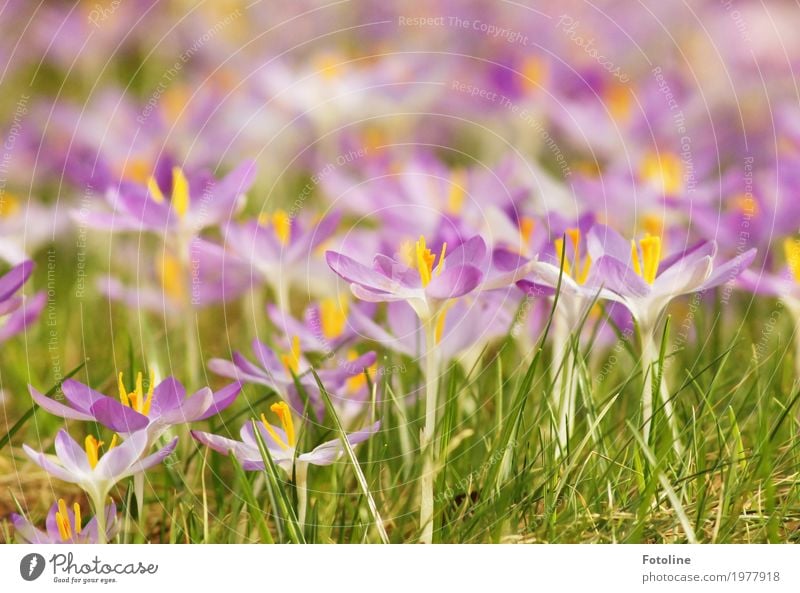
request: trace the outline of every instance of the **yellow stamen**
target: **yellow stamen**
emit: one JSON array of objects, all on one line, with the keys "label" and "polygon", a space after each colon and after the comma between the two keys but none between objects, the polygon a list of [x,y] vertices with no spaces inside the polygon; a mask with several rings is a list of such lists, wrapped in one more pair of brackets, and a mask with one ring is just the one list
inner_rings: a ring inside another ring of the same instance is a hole
[{"label": "yellow stamen", "polygon": [[[365,385],[367,380],[364,372],[359,372],[361,373],[348,378],[346,382],[346,387],[349,393],[353,393],[357,392]],[[359,356],[355,350],[350,350],[347,357],[348,361],[356,360]],[[371,376],[373,376],[377,370],[377,364],[374,364],[367,368],[367,373]]]},{"label": "yellow stamen", "polygon": [[580,272],[575,279],[579,284],[584,284],[588,277],[590,270],[592,261],[588,253],[584,260],[584,265]]},{"label": "yellow stamen", "polygon": [[272,426],[268,423],[264,414],[262,413],[260,416],[261,422],[265,429],[276,444],[281,447],[281,449],[285,450],[289,448],[289,446],[277,433]]},{"label": "yellow stamen", "polygon": [[143,407],[141,412],[145,415],[149,415],[150,410],[151,408],[154,391],[155,383],[155,379],[154,372],[151,370],[149,378],[149,383],[146,397],[144,401]]},{"label": "yellow stamen", "polygon": [[0,218],[9,217],[17,213],[20,208],[20,200],[15,196],[8,193],[0,193]]},{"label": "yellow stamen", "polygon": [[132,159],[125,162],[122,168],[121,177],[128,180],[139,183],[147,183],[149,189],[149,182],[148,177],[150,169],[150,166],[147,160],[143,159]]},{"label": "yellow stamen", "polygon": [[731,204],[733,208],[743,214],[753,216],[758,216],[759,212],[759,208],[755,199],[751,195],[741,194],[731,199]]},{"label": "yellow stamen", "polygon": [[583,174],[590,177],[598,177],[601,172],[601,164],[597,160],[581,159],[576,162],[575,168]]},{"label": "yellow stamen", "polygon": [[116,447],[118,443],[118,435],[114,434],[109,445],[108,450],[109,451]]},{"label": "yellow stamen", "polygon": [[596,320],[600,318],[603,312],[603,308],[599,303],[595,303],[592,307],[589,312],[589,319]]},{"label": "yellow stamen", "polygon": [[280,243],[284,246],[288,245],[291,235],[291,218],[287,212],[281,209],[277,209],[272,215],[272,221],[274,228],[274,232]]},{"label": "yellow stamen", "polygon": [[576,274],[580,275],[579,258],[579,251],[581,235],[579,228],[568,228],[565,232],[566,236],[571,240],[573,251],[572,267]]},{"label": "yellow stamen", "polygon": [[565,235],[569,238],[572,246],[572,260],[569,259],[569,250],[564,251],[564,244],[562,238],[557,239],[553,242],[556,250],[556,257],[560,258],[564,252],[564,263],[563,261],[564,274],[573,278],[577,283],[582,284],[587,280],[591,267],[592,261],[588,254],[581,260],[580,250],[581,232],[579,228],[570,228],[565,231]]},{"label": "yellow stamen", "polygon": [[296,442],[295,437],[295,431],[290,408],[286,403],[281,401],[272,405],[270,408],[272,412],[276,414],[279,418],[283,429],[286,434],[287,440],[289,447],[294,447]]},{"label": "yellow stamen", "polygon": [[138,371],[135,383],[136,404],[136,411],[141,412],[143,408],[144,403],[143,380],[143,376],[141,372]]},{"label": "yellow stamen", "polygon": [[535,220],[529,217],[523,216],[520,221],[519,225],[520,231],[520,235],[523,245],[529,244],[531,240],[535,226]]},{"label": "yellow stamen", "polygon": [[416,265],[420,275],[423,287],[427,286],[431,279],[431,272],[435,257],[430,250],[426,246],[425,239],[422,235],[415,244]]},{"label": "yellow stamen", "polygon": [[147,184],[148,190],[152,198],[156,203],[160,204],[164,203],[165,199],[163,194],[155,178],[156,177],[151,176],[148,180]]},{"label": "yellow stamen", "polygon": [[531,91],[538,90],[546,81],[548,70],[546,63],[537,56],[532,56],[524,60],[521,68],[521,72],[523,79],[523,85],[526,90]]},{"label": "yellow stamen", "polygon": [[80,534],[82,529],[82,524],[81,509],[79,503],[75,502],[73,505],[74,517],[74,529],[76,534]]},{"label": "yellow stamen", "polygon": [[447,243],[445,241],[442,246],[442,250],[441,250],[438,261],[435,271],[437,276],[441,275],[444,269],[444,265],[447,247]]},{"label": "yellow stamen", "polygon": [[179,259],[173,256],[169,252],[164,252],[162,257],[156,260],[157,274],[163,288],[165,294],[173,301],[177,303],[186,303],[186,291],[185,284],[183,280],[184,276],[183,267]]},{"label": "yellow stamen", "polygon": [[644,159],[641,166],[641,176],[646,180],[661,188],[665,194],[672,195],[679,193],[683,187],[683,174],[682,165],[679,157],[672,153],[666,153],[650,152]]},{"label": "yellow stamen", "polygon": [[466,195],[466,188],[467,176],[465,171],[461,170],[456,170],[452,172],[450,188],[448,196],[447,208],[449,213],[456,215],[461,213]]},{"label": "yellow stamen", "polygon": [[123,377],[123,372],[119,372],[118,379],[118,387],[120,399],[121,403],[125,406],[130,407],[130,402],[128,397],[127,390],[124,384]]},{"label": "yellow stamen", "polygon": [[561,260],[563,255],[563,261],[562,265],[563,269],[563,273],[566,275],[571,276],[571,266],[568,257],[568,255],[564,249],[564,243],[563,238],[558,238],[554,240],[554,246],[557,258]]},{"label": "yellow stamen", "polygon": [[331,340],[341,336],[346,326],[349,309],[349,305],[346,299],[342,298],[338,299],[330,298],[326,298],[321,301],[319,310],[321,330],[326,339]]},{"label": "yellow stamen", "polygon": [[343,67],[341,63],[343,58],[334,54],[327,53],[319,56],[314,60],[314,65],[318,74],[320,74],[325,80],[330,81],[336,79],[339,75]]},{"label": "yellow stamen", "polygon": [[178,121],[184,111],[186,105],[189,101],[191,97],[190,92],[186,85],[182,84],[177,84],[169,87],[162,97],[163,104],[166,118],[171,122]]},{"label": "yellow stamen", "polygon": [[[437,257],[427,248],[424,236],[420,236],[419,240],[415,243],[415,259],[416,267],[419,273],[423,287],[426,287],[431,281],[434,268],[434,263]],[[444,261],[447,246],[444,242],[439,257],[439,261],[436,267],[436,275],[440,275],[444,269]]]},{"label": "yellow stamen", "polygon": [[643,277],[649,284],[653,283],[657,275],[661,257],[661,238],[653,236],[644,238],[639,242],[642,250],[643,268]]},{"label": "yellow stamen", "polygon": [[66,505],[66,504],[63,498],[58,500],[58,510],[56,514],[56,521],[60,536],[62,541],[66,541],[72,538],[72,531]]},{"label": "yellow stamen", "polygon": [[439,344],[441,341],[445,327],[446,319],[448,313],[454,301],[448,301],[441,310],[438,314],[434,330],[434,335],[435,343]]},{"label": "yellow stamen", "polygon": [[800,239],[786,238],[783,243],[785,258],[790,271],[795,280],[800,283]]},{"label": "yellow stamen", "polygon": [[662,245],[660,237],[647,235],[639,243],[641,251],[641,260],[635,241],[631,241],[631,254],[634,271],[640,276],[650,285],[654,282],[657,275],[661,257],[661,251]]},{"label": "yellow stamen", "polygon": [[621,85],[614,85],[606,91],[605,98],[610,114],[615,120],[620,121],[627,119],[631,112],[632,101],[631,94],[625,86]]},{"label": "yellow stamen", "polygon": [[660,216],[653,214],[645,214],[642,220],[642,225],[646,233],[650,235],[661,237],[663,236],[664,226],[664,221]]},{"label": "yellow stamen", "polygon": [[180,218],[184,217],[188,210],[190,201],[189,190],[189,184],[182,169],[178,167],[174,167],[172,171],[173,179],[173,185],[171,202],[174,209]]},{"label": "yellow stamen", "polygon": [[642,275],[641,264],[640,266],[638,251],[635,241],[631,239],[631,255],[633,268],[636,274],[640,276]]},{"label": "yellow stamen", "polygon": [[370,155],[375,152],[380,148],[389,142],[385,131],[375,126],[368,126],[361,135],[362,139],[362,145]]},{"label": "yellow stamen", "polygon": [[406,266],[410,267],[414,267],[416,262],[416,255],[414,246],[410,240],[407,240],[402,243],[400,247],[399,254],[400,259]]},{"label": "yellow stamen", "polygon": [[126,406],[130,407],[141,414],[148,415],[152,401],[155,381],[153,372],[151,370],[147,394],[145,395],[143,387],[143,376],[141,372],[137,373],[134,391],[128,393],[124,384],[122,371],[118,376],[118,389],[121,403]]},{"label": "yellow stamen", "polygon": [[99,448],[104,444],[102,441],[98,441],[93,435],[87,435],[85,439],[85,450],[90,467],[93,469],[97,466],[99,459]]},{"label": "yellow stamen", "polygon": [[301,353],[300,342],[299,336],[294,336],[292,339],[290,352],[282,355],[281,360],[288,371],[296,375],[299,374],[299,369]]}]

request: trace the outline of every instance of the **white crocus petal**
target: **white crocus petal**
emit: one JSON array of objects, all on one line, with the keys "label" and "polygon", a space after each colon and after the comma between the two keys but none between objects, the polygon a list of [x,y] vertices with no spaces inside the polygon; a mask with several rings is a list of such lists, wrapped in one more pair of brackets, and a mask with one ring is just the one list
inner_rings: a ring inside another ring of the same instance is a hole
[{"label": "white crocus petal", "polygon": [[663,295],[678,296],[697,291],[711,274],[713,269],[713,261],[711,256],[706,256],[688,266],[684,266],[680,262],[671,267],[658,276],[653,284],[653,292]]}]

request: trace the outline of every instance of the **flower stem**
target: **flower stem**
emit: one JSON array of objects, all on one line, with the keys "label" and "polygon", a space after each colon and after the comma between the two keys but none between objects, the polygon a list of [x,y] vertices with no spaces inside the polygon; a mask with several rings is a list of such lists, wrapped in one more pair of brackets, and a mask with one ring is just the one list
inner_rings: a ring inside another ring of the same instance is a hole
[{"label": "flower stem", "polygon": [[276,296],[278,300],[278,308],[285,313],[289,313],[291,309],[289,299],[289,286],[286,280],[280,275],[275,286],[276,290]]},{"label": "flower stem", "polygon": [[197,342],[195,338],[194,325],[195,321],[194,316],[194,311],[188,306],[185,311],[184,320],[186,368],[187,387],[192,390],[198,386],[199,376],[199,372],[197,363],[199,356]]},{"label": "flower stem", "polygon": [[295,465],[295,484],[298,502],[298,519],[301,529],[304,529],[307,510],[307,496],[308,492],[307,485],[308,462],[298,461]]},{"label": "flower stem", "polygon": [[90,498],[95,517],[97,532],[97,544],[107,544],[107,537],[106,514],[104,502],[107,496],[103,496],[91,496]]},{"label": "flower stem", "polygon": [[436,462],[436,456],[434,444],[438,393],[438,354],[436,346],[435,331],[436,324],[435,319],[424,324],[426,342],[425,365],[426,395],[425,414],[425,423],[420,440],[420,447],[424,458],[421,485],[420,525],[422,532],[420,542],[425,543],[433,543],[434,513],[434,485]]},{"label": "flower stem", "polygon": [[552,402],[557,418],[558,440],[559,449],[562,455],[566,455],[569,432],[573,428],[577,395],[576,390],[577,385],[573,375],[574,368],[570,340],[570,326],[562,316],[558,315],[554,318],[553,349],[553,370],[555,374],[553,379]]},{"label": "flower stem", "polygon": [[[657,367],[660,359],[660,349],[656,339],[656,332],[652,329],[642,332],[642,369],[645,374],[642,408],[643,420],[643,434],[644,442],[648,444],[653,412],[653,382],[660,371]],[[683,454],[683,450],[670,395],[663,376],[662,376],[657,387],[662,401],[664,412],[671,432],[673,448],[680,459]]]},{"label": "flower stem", "polygon": [[199,380],[199,371],[198,366],[199,354],[197,341],[195,337],[195,310],[193,304],[193,293],[195,282],[194,273],[192,267],[191,240],[181,239],[178,243],[178,252],[186,289],[184,290],[183,317],[182,321],[184,327],[186,378],[190,389],[197,387]]}]

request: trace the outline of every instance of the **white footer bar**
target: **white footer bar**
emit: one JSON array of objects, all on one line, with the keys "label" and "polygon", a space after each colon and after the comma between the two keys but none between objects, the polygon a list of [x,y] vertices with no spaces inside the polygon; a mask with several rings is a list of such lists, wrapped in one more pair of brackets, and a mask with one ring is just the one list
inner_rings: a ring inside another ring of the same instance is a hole
[{"label": "white footer bar", "polygon": [[186,591],[184,587],[231,593],[230,587],[245,587],[253,591],[289,593],[293,591],[330,593],[374,590],[381,593],[447,591],[493,593],[500,591],[755,591],[800,591],[800,548],[795,546],[741,545],[562,545],[368,546],[140,545],[118,546],[38,546],[0,545],[0,573],[4,591],[61,591],[68,590],[124,591]]}]

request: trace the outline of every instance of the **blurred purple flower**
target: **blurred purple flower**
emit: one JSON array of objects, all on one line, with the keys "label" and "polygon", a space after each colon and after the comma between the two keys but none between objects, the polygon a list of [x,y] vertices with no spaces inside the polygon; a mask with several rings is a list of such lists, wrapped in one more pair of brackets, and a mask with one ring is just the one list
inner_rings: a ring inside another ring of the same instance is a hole
[{"label": "blurred purple flower", "polygon": [[[59,499],[50,509],[46,518],[45,531],[41,531],[25,518],[15,513],[10,516],[18,538],[23,542],[31,544],[94,544],[99,542],[97,518],[93,518],[83,526],[82,521],[82,515],[79,503],[75,502],[70,509],[63,499]],[[112,502],[105,507],[105,541],[111,541],[119,529],[119,525],[116,520],[116,505]]]},{"label": "blurred purple flower", "polygon": [[0,344],[23,331],[31,324],[37,320],[46,303],[46,296],[45,292],[39,292],[29,299],[17,294],[33,272],[34,265],[33,261],[25,261],[12,269],[0,278]]}]

